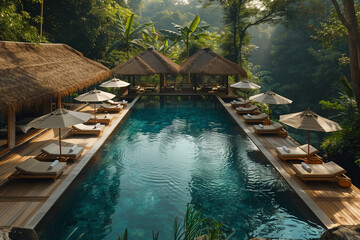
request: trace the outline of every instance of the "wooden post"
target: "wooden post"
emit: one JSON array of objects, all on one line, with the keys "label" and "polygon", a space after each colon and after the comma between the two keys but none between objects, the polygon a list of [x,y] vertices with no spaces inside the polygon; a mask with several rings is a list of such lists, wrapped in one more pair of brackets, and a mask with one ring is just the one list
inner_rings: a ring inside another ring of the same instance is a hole
[{"label": "wooden post", "polygon": [[11,110],[8,110],[8,148],[11,149],[15,147],[16,145],[16,118],[15,111]]},{"label": "wooden post", "polygon": [[59,108],[61,107],[61,95],[60,94],[58,95],[57,108]]},{"label": "wooden post", "polygon": [[227,96],[229,93],[229,89],[228,80],[228,76],[225,76],[224,80],[225,78],[225,84],[226,92]]},{"label": "wooden post", "polygon": [[164,74],[160,74],[160,91],[162,94],[164,87]]},{"label": "wooden post", "polygon": [[61,146],[61,130],[59,127],[59,154],[60,152],[59,157],[59,162],[61,159],[61,153],[62,155]]}]

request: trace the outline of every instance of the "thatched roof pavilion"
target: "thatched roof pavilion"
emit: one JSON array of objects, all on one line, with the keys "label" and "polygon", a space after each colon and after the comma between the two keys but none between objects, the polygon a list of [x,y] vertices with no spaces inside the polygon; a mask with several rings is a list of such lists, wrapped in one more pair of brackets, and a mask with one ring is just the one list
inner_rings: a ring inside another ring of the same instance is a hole
[{"label": "thatched roof pavilion", "polygon": [[208,48],[204,48],[192,56],[184,62],[180,64],[180,73],[184,75],[190,73],[190,74],[207,75],[215,75],[224,76],[235,75],[239,75],[247,79],[247,73],[242,67],[235,63],[219,55],[212,51]]},{"label": "thatched roof pavilion", "polygon": [[140,58],[140,57],[136,56],[135,57],[131,59],[124,63],[117,66],[111,70],[113,74],[115,74],[127,76],[134,76],[138,75],[142,76],[143,75],[147,76],[149,75],[153,75],[157,72],[153,69],[145,62]]},{"label": "thatched roof pavilion", "polygon": [[0,111],[7,116],[8,124],[8,149],[15,147],[15,126],[16,116],[15,112],[19,111],[25,107],[30,107],[36,104],[48,101],[48,107],[55,96],[60,103],[60,97],[87,87],[98,82],[100,82],[111,76],[111,71],[102,65],[85,57],[79,52],[65,44],[40,44],[0,41]]},{"label": "thatched roof pavilion", "polygon": [[0,111],[14,110],[18,110],[23,107],[28,107],[32,104],[51,99],[55,96],[63,96],[72,93],[96,83],[102,81],[111,76],[111,71],[102,65],[85,57],[79,52],[65,44],[38,44],[0,41]]},{"label": "thatched roof pavilion", "polygon": [[180,66],[162,54],[156,51],[151,48],[148,48],[148,49],[139,54],[138,57],[140,57],[145,62],[153,69],[154,69],[156,74],[168,74],[177,75],[179,74]]}]

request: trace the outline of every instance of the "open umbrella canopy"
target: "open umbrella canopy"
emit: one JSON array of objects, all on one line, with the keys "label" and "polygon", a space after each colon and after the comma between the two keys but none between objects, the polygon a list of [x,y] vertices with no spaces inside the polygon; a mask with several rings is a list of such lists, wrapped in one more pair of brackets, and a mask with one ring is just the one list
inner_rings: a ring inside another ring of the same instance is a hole
[{"label": "open umbrella canopy", "polygon": [[291,104],[292,102],[292,100],[288,99],[277,94],[270,90],[264,93],[258,94],[250,97],[249,100],[269,104],[274,104],[278,105],[283,104]]},{"label": "open umbrella canopy", "polygon": [[242,81],[235,83],[231,85],[230,86],[230,87],[244,89],[258,89],[262,87],[258,85],[247,80],[243,80],[245,81]]},{"label": "open umbrella canopy", "polygon": [[126,82],[116,78],[114,78],[101,84],[100,87],[109,88],[117,88],[126,87],[130,85],[130,83]]},{"label": "open umbrella canopy", "polygon": [[39,117],[27,124],[30,126],[38,129],[51,128],[61,128],[66,127],[85,122],[89,120],[91,116],[90,114],[73,111],[71,111],[61,108],[59,108],[54,111],[50,113],[43,116]]},{"label": "open umbrella canopy", "polygon": [[115,97],[115,95],[110,93],[95,89],[94,89],[75,98],[75,100],[83,102],[98,102],[105,101],[111,99]]},{"label": "open umbrella canopy", "polygon": [[284,115],[280,115],[280,122],[297,129],[301,129],[306,130],[313,131],[330,132],[342,130],[338,123],[335,122],[320,116],[313,112],[308,109],[308,110],[301,112]]}]

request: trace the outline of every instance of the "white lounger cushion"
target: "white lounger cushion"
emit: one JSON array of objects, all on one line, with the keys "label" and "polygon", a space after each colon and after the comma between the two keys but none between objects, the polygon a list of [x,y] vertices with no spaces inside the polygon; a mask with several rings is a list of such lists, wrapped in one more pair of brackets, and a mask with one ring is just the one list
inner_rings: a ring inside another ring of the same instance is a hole
[{"label": "white lounger cushion", "polygon": [[243,116],[245,120],[260,120],[265,119],[269,116],[267,114],[263,113],[256,115],[249,115],[251,114],[243,115]]},{"label": "white lounger cushion", "polygon": [[341,167],[334,162],[326,162],[328,163],[320,164],[308,164],[311,168],[312,171],[310,173],[305,170],[301,165],[302,164],[293,164],[293,168],[296,173],[303,178],[324,178],[335,177],[346,173],[346,171]]},{"label": "white lounger cushion", "polygon": [[[110,120],[114,117],[112,115],[108,114],[106,115],[96,115],[96,119],[110,119]],[[95,120],[95,118],[93,117],[89,118],[92,120]]]},{"label": "white lounger cushion", "polygon": [[[276,150],[280,157],[305,157],[309,154],[307,154],[307,150],[308,144],[306,144],[299,147],[289,147],[287,148],[291,151],[290,152],[286,152],[283,147],[277,147]],[[317,149],[310,145],[310,155],[313,155],[319,152]],[[306,151],[302,150],[305,149],[306,149]]]},{"label": "white lounger cushion", "polygon": [[94,129],[94,125],[86,125],[81,123],[79,124],[73,125],[73,128],[80,130],[93,131],[99,131],[100,129],[100,131],[106,126],[104,125],[100,125]]},{"label": "white lounger cushion", "polygon": [[25,174],[32,175],[57,175],[66,167],[66,163],[64,162],[60,162],[55,165],[52,169],[48,170],[49,166],[53,163],[49,162],[42,162],[32,158],[29,158],[15,167],[15,168]]},{"label": "white lounger cushion", "polygon": [[[79,155],[83,151],[83,147],[76,147],[72,152],[71,150],[73,147],[62,146],[61,148],[62,152],[62,156],[75,156]],[[59,155],[60,153],[60,149],[59,145],[55,143],[52,143],[41,149],[41,151],[49,155]]]},{"label": "white lounger cushion", "polygon": [[263,125],[263,128],[259,127],[261,126],[255,125],[254,127],[256,131],[260,131],[265,132],[269,131],[270,132],[282,129],[283,127],[283,125],[279,123],[276,122],[272,125]]},{"label": "white lounger cushion", "polygon": [[123,107],[123,106],[119,104],[117,105],[111,105],[103,103],[103,104],[100,105],[101,107],[109,109],[115,108],[119,108],[122,109]]},{"label": "white lounger cushion", "polygon": [[258,109],[258,106],[254,105],[251,106],[246,108],[242,107],[238,107],[237,106],[236,111],[240,112],[244,111],[248,112],[246,111],[252,111]]}]

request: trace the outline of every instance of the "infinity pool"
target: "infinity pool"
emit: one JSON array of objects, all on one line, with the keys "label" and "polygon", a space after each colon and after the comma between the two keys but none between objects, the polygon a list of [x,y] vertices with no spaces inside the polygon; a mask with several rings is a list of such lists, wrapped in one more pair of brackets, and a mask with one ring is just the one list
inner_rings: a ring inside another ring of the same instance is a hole
[{"label": "infinity pool", "polygon": [[225,223],[225,231],[229,233],[235,230],[234,239],[248,239],[252,237],[291,239],[312,239],[319,238],[324,229],[301,202],[282,178],[264,158],[256,147],[245,135],[224,109],[215,97],[187,96],[143,96],[135,105],[129,117],[103,147],[98,156],[86,170],[86,176],[79,180],[42,234],[41,239],[65,239],[74,229],[78,228],[71,239],[75,239],[84,232],[83,239],[92,239],[96,240],[107,239],[116,240],[119,233],[123,234],[127,227],[130,240],[152,240],[152,231],[160,231],[159,240],[171,240],[173,223],[175,216],[184,217],[187,203],[193,204],[196,209],[201,209],[202,216]]}]

